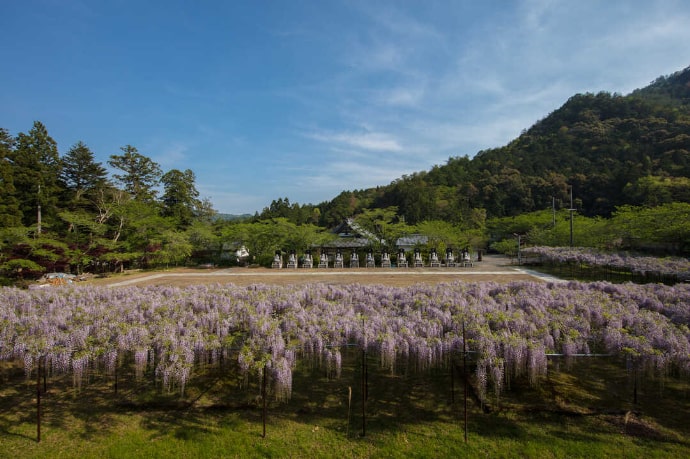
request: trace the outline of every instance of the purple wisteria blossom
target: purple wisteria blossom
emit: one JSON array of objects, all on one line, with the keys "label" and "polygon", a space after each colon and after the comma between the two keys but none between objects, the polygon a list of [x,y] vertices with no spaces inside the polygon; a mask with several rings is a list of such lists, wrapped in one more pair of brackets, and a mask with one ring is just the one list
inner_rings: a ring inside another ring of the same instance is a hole
[{"label": "purple wisteria blossom", "polygon": [[381,367],[393,372],[400,367],[420,371],[447,366],[461,355],[464,343],[475,365],[479,391],[485,393],[489,387],[498,395],[512,378],[524,376],[534,384],[547,373],[549,355],[573,356],[601,353],[626,356],[640,363],[640,369],[661,374],[672,371],[690,375],[690,285],[680,283],[675,286],[572,282],[566,283],[518,282],[503,284],[489,282],[418,285],[402,288],[374,285],[340,285],[313,284],[279,287],[267,286],[203,285],[187,287],[112,288],[80,286],[43,290],[0,289],[0,360],[23,360],[27,376],[36,370],[39,358],[51,374],[71,374],[77,387],[88,370],[113,374],[125,355],[134,361],[136,377],[141,378],[147,370],[152,371],[165,388],[182,392],[197,368],[232,357],[245,377],[260,380],[265,373],[272,392],[278,400],[289,399],[292,389],[292,372],[300,359],[323,368],[330,377],[340,377],[344,348],[356,347],[379,359]]},{"label": "purple wisteria blossom", "polygon": [[522,252],[524,256],[536,256],[542,263],[557,264],[574,264],[625,270],[633,274],[642,275],[653,274],[657,276],[671,276],[676,278],[680,281],[690,281],[690,259],[674,257],[666,257],[662,258],[630,255],[625,253],[605,253],[592,248],[573,248],[538,246],[524,248]]}]

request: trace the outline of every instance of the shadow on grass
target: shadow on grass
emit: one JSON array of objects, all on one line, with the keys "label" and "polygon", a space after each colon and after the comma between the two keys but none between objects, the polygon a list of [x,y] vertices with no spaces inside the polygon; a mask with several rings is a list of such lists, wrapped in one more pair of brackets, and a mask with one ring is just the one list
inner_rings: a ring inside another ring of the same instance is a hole
[{"label": "shadow on grass", "polygon": [[[633,405],[628,373],[617,362],[592,360],[571,365],[550,365],[550,375],[534,387],[519,379],[497,400],[488,397],[492,410],[488,415],[474,399],[469,402],[469,430],[472,435],[489,438],[549,442],[550,438],[586,443],[602,442],[600,433],[620,433],[655,441],[687,444],[689,411],[688,382],[666,381],[662,391],[654,381],[644,380],[639,384],[639,405]],[[150,371],[137,381],[131,363],[119,369],[117,393],[112,375],[90,374],[80,390],[73,388],[71,376],[48,377],[47,390],[42,396],[44,424],[85,440],[96,441],[118,429],[128,414],[136,414],[137,421],[150,439],[161,439],[168,436],[187,441],[194,441],[224,429],[233,429],[246,422],[257,427],[250,435],[260,438],[262,418],[260,388],[256,380],[240,378],[235,363],[227,363],[223,366],[211,366],[196,370],[183,395],[162,389]],[[402,431],[431,441],[439,434],[433,429],[414,428],[442,421],[444,428],[455,426],[460,437],[463,427],[462,383],[457,375],[452,388],[449,368],[415,372],[400,361],[395,373],[382,369],[376,357],[367,359],[366,405],[363,409],[361,353],[348,351],[343,353],[343,368],[339,378],[328,378],[324,368],[303,360],[293,372],[293,397],[287,402],[278,402],[269,390],[267,433],[283,420],[332,429],[353,440],[360,438],[363,431],[373,438]],[[34,441],[27,426],[36,425],[35,384],[27,380],[22,369],[6,366],[2,372],[4,386],[0,390],[0,438],[23,438]]]}]

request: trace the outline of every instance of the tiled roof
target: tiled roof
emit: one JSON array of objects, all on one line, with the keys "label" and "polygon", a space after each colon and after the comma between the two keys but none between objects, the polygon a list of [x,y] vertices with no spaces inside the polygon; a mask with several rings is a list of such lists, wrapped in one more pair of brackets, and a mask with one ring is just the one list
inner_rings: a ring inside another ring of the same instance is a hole
[{"label": "tiled roof", "polygon": [[401,247],[412,247],[416,245],[425,245],[428,241],[428,237],[424,235],[415,234],[411,235],[400,237],[396,242],[396,246]]},{"label": "tiled roof", "polygon": [[371,241],[365,238],[357,237],[349,237],[345,238],[340,238],[323,244],[323,248],[360,248],[367,247],[371,245]]}]

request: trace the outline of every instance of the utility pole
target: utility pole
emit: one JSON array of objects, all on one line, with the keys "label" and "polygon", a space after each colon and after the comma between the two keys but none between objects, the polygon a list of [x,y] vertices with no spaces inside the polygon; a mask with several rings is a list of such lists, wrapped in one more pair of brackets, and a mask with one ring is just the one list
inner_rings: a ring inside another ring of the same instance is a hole
[{"label": "utility pole", "polygon": [[517,233],[512,234],[517,237],[517,259],[518,265],[521,265],[521,235]]},{"label": "utility pole", "polygon": [[570,248],[574,247],[573,246],[573,213],[576,209],[573,208],[573,187],[571,184],[570,189],[570,206],[569,210],[570,214]]}]

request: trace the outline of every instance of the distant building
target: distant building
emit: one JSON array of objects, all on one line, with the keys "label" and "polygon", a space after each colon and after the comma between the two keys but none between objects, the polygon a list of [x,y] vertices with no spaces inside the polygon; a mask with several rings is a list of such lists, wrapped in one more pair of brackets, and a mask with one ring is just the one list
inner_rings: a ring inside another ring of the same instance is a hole
[{"label": "distant building", "polygon": [[223,243],[221,247],[220,258],[222,260],[230,260],[234,258],[240,261],[244,261],[250,258],[250,254],[245,246],[238,243]]},{"label": "distant building", "polygon": [[354,225],[351,219],[349,219],[331,230],[332,233],[336,234],[338,238],[323,244],[321,248],[327,252],[336,252],[338,249],[343,250],[356,250],[365,249],[371,246],[377,239],[369,233],[362,234],[362,230]]},{"label": "distant building", "polygon": [[416,247],[423,246],[428,243],[428,237],[424,235],[417,234],[413,234],[398,238],[396,242],[396,247],[399,249],[403,249],[406,251],[412,251]]},{"label": "distant building", "polygon": [[[338,238],[321,245],[321,249],[329,253],[334,253],[338,250],[345,251],[360,250],[362,251],[369,248],[378,243],[385,244],[386,240],[379,240],[375,235],[360,227],[352,220],[352,219],[348,219],[330,231],[338,236]],[[411,251],[416,247],[423,246],[428,243],[428,237],[420,234],[414,234],[401,237],[396,242],[395,247],[406,251]]]}]

